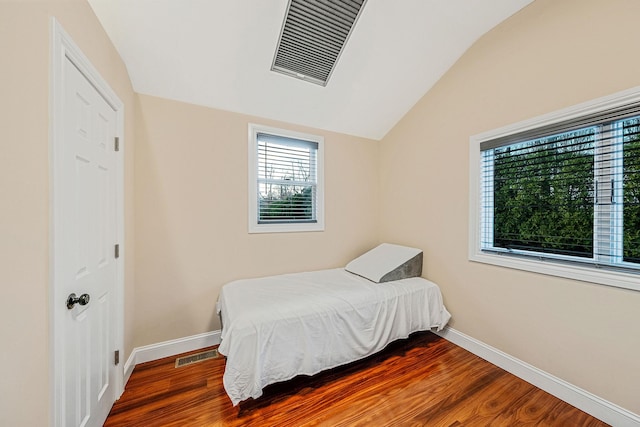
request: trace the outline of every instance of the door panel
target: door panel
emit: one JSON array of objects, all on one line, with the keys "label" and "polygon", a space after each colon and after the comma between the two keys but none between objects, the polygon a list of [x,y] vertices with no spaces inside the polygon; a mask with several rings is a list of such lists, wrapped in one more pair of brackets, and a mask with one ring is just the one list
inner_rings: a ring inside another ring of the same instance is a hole
[{"label": "door panel", "polygon": [[61,217],[57,231],[56,253],[59,278],[58,285],[61,289],[56,295],[88,294],[90,299],[87,305],[77,304],[69,310],[63,301],[57,301],[56,310],[61,310],[61,330],[56,330],[56,338],[61,340],[64,350],[64,369],[61,388],[64,402],[63,425],[68,426],[87,426],[102,425],[115,399],[115,366],[113,362],[115,320],[113,300],[117,277],[116,260],[113,253],[117,235],[116,222],[117,212],[114,140],[116,131],[116,113],[76,67],[66,58],[64,68],[64,136],[62,146],[56,149],[54,167],[58,168],[56,188]]}]

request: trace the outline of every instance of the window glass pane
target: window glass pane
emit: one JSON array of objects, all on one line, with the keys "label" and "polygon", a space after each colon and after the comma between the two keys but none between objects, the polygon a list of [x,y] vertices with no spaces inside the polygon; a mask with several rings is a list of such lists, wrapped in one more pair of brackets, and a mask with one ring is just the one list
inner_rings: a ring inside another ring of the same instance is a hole
[{"label": "window glass pane", "polygon": [[494,212],[493,245],[498,248],[513,249],[582,257],[593,257],[594,191],[594,145],[596,128],[587,128],[505,147],[495,148],[494,153]]},{"label": "window glass pane", "polygon": [[271,180],[282,180],[303,182],[315,180],[315,165],[312,164],[311,147],[291,146],[262,141],[258,140],[258,177]]},{"label": "window glass pane", "polygon": [[640,263],[640,134],[640,118],[637,117],[623,122],[623,217],[623,260],[627,262]]},{"label": "window glass pane", "polygon": [[314,187],[310,186],[305,187],[299,186],[276,185],[264,183],[260,185],[260,194],[259,221],[290,220],[313,220],[314,217],[313,212]]}]

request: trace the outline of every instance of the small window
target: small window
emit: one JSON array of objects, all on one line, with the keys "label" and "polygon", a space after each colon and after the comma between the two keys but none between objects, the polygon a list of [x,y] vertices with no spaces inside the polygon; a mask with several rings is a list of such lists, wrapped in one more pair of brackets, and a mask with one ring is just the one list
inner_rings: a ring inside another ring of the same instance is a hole
[{"label": "small window", "polygon": [[640,290],[637,282],[640,271],[640,148],[640,91],[633,98],[628,95],[601,100],[471,138],[472,186],[471,214],[473,218],[470,239],[470,259],[478,261]]},{"label": "small window", "polygon": [[320,231],[324,230],[323,193],[323,137],[299,133],[256,125],[249,125],[249,233],[273,232]]}]

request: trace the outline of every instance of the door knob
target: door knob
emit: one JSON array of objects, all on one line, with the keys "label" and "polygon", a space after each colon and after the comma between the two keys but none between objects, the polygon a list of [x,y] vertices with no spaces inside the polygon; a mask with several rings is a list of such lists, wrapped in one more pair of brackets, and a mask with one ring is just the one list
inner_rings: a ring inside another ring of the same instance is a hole
[{"label": "door knob", "polygon": [[83,294],[79,297],[77,297],[75,293],[71,293],[68,298],[66,302],[66,305],[68,309],[72,309],[75,305],[77,303],[82,306],[86,305],[89,303],[90,299],[90,295],[85,293],[86,294]]}]

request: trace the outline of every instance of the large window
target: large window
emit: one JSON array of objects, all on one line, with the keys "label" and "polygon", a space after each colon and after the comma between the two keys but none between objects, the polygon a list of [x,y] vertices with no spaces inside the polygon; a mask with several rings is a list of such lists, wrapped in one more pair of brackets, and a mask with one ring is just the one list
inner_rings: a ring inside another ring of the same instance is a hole
[{"label": "large window", "polygon": [[297,133],[250,124],[249,141],[250,199],[249,232],[270,232],[319,231],[323,229],[323,198],[322,175],[323,139],[317,136]]},{"label": "large window", "polygon": [[618,96],[596,101],[471,138],[472,179],[470,259],[478,261],[619,286],[640,290],[640,145],[640,94],[627,92]]}]

